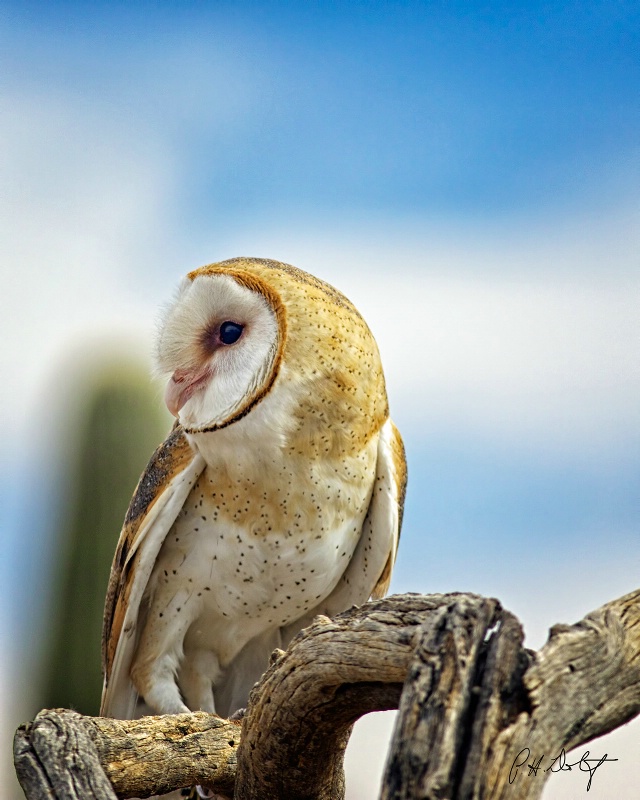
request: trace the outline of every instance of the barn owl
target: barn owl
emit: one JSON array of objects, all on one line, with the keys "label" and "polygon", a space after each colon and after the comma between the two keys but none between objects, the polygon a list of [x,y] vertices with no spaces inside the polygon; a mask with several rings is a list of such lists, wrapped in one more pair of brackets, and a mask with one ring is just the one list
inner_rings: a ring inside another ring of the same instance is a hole
[{"label": "barn owl", "polygon": [[406,479],[403,443],[390,418],[378,348],[366,324],[354,306],[335,288],[294,267],[270,260],[239,258],[199,268],[186,276],[160,324],[156,351],[158,371],[167,378],[165,402],[177,420],[168,438],[153,455],[134,493],[113,561],[106,602],[103,636],[104,685],[101,714],[118,718],[201,710],[226,715],[246,704],[249,690],[265,669],[272,649],[283,646],[317,614],[332,615],[387,592],[398,543]]}]

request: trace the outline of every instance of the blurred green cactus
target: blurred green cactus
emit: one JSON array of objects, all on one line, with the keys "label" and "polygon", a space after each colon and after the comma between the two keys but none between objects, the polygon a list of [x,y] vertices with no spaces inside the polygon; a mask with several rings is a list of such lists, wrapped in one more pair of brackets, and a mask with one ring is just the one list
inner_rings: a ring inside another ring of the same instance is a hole
[{"label": "blurred green cactus", "polygon": [[111,562],[126,509],[140,475],[154,449],[167,433],[169,422],[149,381],[147,370],[127,361],[115,364],[111,358],[104,367],[94,370],[90,385],[77,388],[82,399],[76,417],[69,427],[72,443],[69,464],[60,464],[69,476],[60,486],[64,496],[57,550],[60,556],[58,577],[51,614],[51,640],[43,677],[44,703],[45,707],[67,707],[92,715],[98,714],[102,684],[101,667],[101,633],[103,609]]}]

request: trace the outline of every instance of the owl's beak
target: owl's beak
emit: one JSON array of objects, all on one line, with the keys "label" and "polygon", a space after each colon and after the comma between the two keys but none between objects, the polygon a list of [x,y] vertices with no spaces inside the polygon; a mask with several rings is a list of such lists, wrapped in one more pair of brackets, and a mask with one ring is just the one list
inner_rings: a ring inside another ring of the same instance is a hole
[{"label": "owl's beak", "polygon": [[173,416],[177,417],[180,410],[191,397],[199,390],[205,387],[211,376],[211,368],[208,366],[199,370],[192,370],[182,369],[176,370],[167,385],[165,392],[165,402],[169,411]]}]

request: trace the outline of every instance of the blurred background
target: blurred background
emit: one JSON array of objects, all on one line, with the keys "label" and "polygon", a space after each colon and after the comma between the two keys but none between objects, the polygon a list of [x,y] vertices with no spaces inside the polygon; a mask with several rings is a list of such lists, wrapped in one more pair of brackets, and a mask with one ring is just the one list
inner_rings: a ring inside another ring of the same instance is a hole
[{"label": "blurred background", "polygon": [[[0,653],[1,795],[19,798],[9,753],[12,730],[46,704],[96,713],[100,690],[99,653],[101,605],[122,518],[140,470],[169,427],[160,388],[149,376],[156,313],[186,270],[237,255],[268,257],[294,264],[340,287],[364,314],[382,349],[393,416],[406,441],[410,475],[405,522],[392,592],[472,591],[497,597],[524,623],[529,647],[540,648],[552,623],[569,622],[640,585],[639,87],[640,11],[636,2],[269,2],[5,2],[0,13],[1,181],[0,397],[4,432],[0,454]],[[640,784],[640,720],[590,745],[591,753],[620,759],[599,769],[588,797],[631,800]],[[358,723],[347,758],[348,800],[375,798],[393,718],[388,712]],[[574,772],[552,776],[545,798],[586,798],[586,776]]]}]

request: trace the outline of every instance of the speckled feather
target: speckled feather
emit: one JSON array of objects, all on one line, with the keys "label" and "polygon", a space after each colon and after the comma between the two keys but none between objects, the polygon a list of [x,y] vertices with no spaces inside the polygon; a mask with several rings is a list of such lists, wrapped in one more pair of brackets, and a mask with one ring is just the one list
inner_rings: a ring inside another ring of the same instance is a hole
[{"label": "speckled feather", "polygon": [[144,520],[165,488],[168,481],[177,476],[194,457],[194,452],[188,442],[181,426],[176,425],[167,438],[155,451],[138,483],[126,514],[123,527],[112,564],[105,605],[102,641],[102,652],[103,672],[106,680],[110,677],[115,651],[121,632],[132,583],[132,577],[135,573],[134,561],[129,559]]},{"label": "speckled feather", "polygon": [[[389,419],[383,375],[376,343],[357,309],[338,290],[289,265],[258,259],[235,259],[188,273],[189,281],[222,274],[265,298],[277,322],[277,341],[268,373],[227,414],[206,423],[178,426],[154,455],[134,495],[115,556],[107,598],[103,644],[105,678],[102,713],[130,713],[130,706],[117,700],[132,673],[137,686],[150,687],[155,663],[163,653],[189,707],[214,708],[210,690],[202,689],[202,674],[216,687],[230,686],[226,700],[216,694],[215,707],[229,710],[266,665],[256,669],[275,643],[285,642],[317,613],[336,613],[371,596],[382,596],[388,588],[399,534],[406,481],[406,466],[401,438]],[[179,646],[168,644],[181,624]],[[244,673],[239,689],[233,687],[234,673]],[[251,655],[251,641],[260,644]],[[137,575],[144,572],[144,587]]]}]

